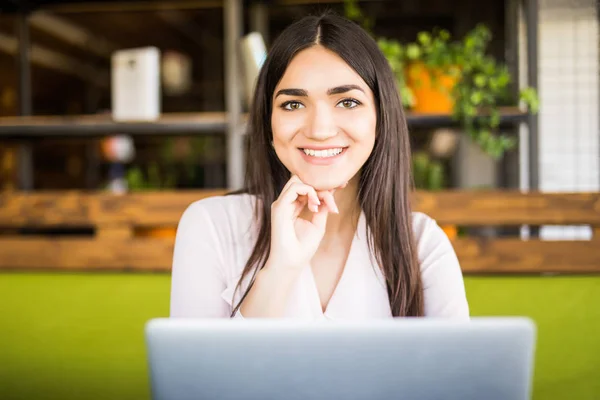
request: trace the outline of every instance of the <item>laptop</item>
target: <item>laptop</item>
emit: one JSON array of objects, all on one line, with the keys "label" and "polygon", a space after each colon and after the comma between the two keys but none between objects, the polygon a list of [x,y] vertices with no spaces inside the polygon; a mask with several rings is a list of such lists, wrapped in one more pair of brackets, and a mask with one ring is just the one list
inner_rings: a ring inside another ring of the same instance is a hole
[{"label": "laptop", "polygon": [[475,318],[467,322],[425,318],[391,318],[383,320],[306,322],[282,319],[155,319],[148,322],[145,330],[152,398],[156,400],[213,399],[275,399],[380,400],[400,399],[423,400],[523,400],[530,399],[536,331],[533,321],[525,318]]}]

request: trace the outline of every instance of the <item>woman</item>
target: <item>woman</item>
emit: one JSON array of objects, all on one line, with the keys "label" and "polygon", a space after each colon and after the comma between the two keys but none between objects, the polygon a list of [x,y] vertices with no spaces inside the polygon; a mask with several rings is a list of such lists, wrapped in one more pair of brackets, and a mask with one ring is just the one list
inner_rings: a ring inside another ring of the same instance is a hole
[{"label": "woman", "polygon": [[469,313],[460,266],[450,242],[434,220],[421,213],[413,213],[410,206],[411,160],[408,131],[392,71],[373,39],[357,25],[338,16],[327,14],[320,17],[306,17],[287,28],[274,44],[258,78],[249,125],[249,144],[245,193],[204,199],[191,205],[181,218],[175,246],[172,276],[171,317],[277,317],[346,319],[409,316],[453,317],[468,319]]}]

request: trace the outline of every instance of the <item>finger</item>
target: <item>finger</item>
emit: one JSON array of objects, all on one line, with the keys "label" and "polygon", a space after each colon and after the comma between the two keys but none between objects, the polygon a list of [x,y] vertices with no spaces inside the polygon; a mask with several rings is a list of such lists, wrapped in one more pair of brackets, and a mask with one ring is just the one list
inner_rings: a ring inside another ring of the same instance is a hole
[{"label": "finger", "polygon": [[294,218],[298,217],[302,211],[307,205],[308,201],[308,197],[304,196],[300,196],[296,201],[297,205],[295,210],[293,214]]},{"label": "finger", "polygon": [[308,185],[300,183],[293,183],[287,191],[296,191],[297,195],[306,196],[309,210],[316,212],[318,211],[318,207],[322,204],[315,189]]},{"label": "finger", "polygon": [[281,193],[282,193],[288,189],[293,183],[303,183],[297,175],[292,175],[288,181],[286,183],[282,189]]},{"label": "finger", "polygon": [[323,191],[325,192],[320,192],[319,194],[325,204],[330,211],[339,214],[339,210],[335,202],[335,200],[332,192],[330,191]]},{"label": "finger", "polygon": [[[298,184],[310,187],[310,186],[303,183],[297,175],[292,175],[282,190],[280,197],[282,196],[284,192],[288,191],[293,185]],[[316,211],[316,206],[321,204],[319,199],[315,192],[313,188],[314,195],[308,194],[311,201],[309,201],[309,209]]]},{"label": "finger", "polygon": [[308,196],[309,209],[316,212],[316,209],[321,203],[314,188],[308,185],[302,184],[295,181],[286,191],[281,193],[279,200],[280,203],[285,204],[291,204],[297,200],[301,196]]}]

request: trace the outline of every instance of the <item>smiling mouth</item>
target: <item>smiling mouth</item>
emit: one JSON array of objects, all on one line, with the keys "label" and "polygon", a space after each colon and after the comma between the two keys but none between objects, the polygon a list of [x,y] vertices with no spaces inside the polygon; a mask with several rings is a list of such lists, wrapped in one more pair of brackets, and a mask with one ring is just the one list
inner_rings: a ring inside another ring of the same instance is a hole
[{"label": "smiling mouth", "polygon": [[300,148],[300,150],[304,152],[304,154],[310,157],[319,158],[329,158],[337,156],[344,152],[348,147],[338,147],[336,148],[332,148],[319,150],[309,149]]}]

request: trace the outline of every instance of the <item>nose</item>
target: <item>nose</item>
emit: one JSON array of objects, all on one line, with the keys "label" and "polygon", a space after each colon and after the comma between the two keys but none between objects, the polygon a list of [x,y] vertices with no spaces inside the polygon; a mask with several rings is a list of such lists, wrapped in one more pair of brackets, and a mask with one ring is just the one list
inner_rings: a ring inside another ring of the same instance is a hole
[{"label": "nose", "polygon": [[320,141],[326,140],[336,135],[338,131],[334,113],[330,108],[330,106],[325,104],[314,106],[310,117],[307,136],[312,139]]}]

